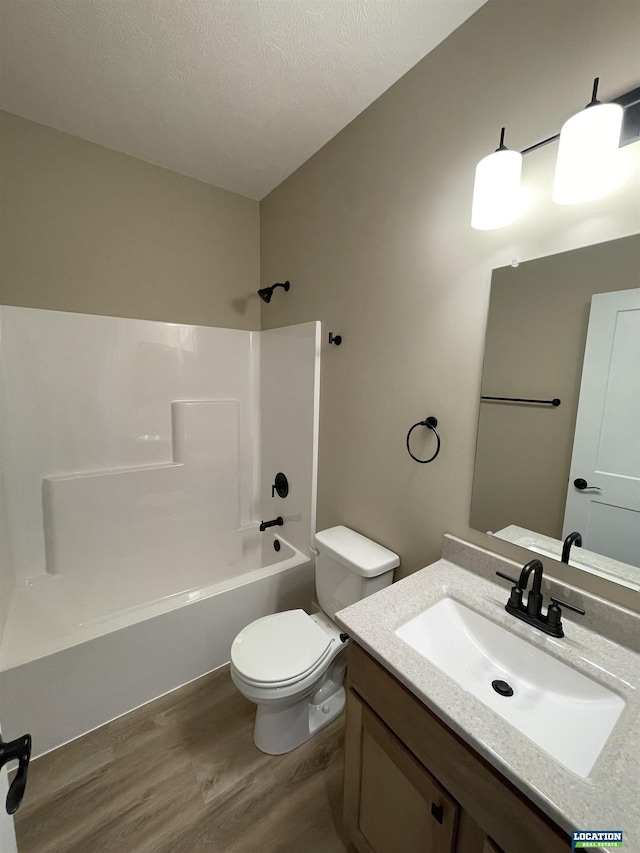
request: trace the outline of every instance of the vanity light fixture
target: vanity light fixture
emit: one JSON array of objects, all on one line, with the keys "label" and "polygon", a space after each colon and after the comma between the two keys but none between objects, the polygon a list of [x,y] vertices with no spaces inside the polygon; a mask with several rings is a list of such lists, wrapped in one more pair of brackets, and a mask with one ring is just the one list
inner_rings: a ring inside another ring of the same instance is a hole
[{"label": "vanity light fixture", "polygon": [[504,144],[505,128],[501,129],[500,143],[495,152],[482,159],[476,167],[471,223],[473,228],[480,230],[492,230],[509,224],[517,218],[521,210],[521,192],[520,185],[522,162],[522,156],[520,152],[507,149]]},{"label": "vanity light fixture", "polygon": [[596,100],[599,78],[595,78],[593,88],[592,99],[586,108],[566,121],[560,133],[539,142],[519,152],[507,149],[504,145],[505,128],[502,128],[499,149],[479,162],[476,170],[472,209],[471,226],[478,230],[493,230],[508,225],[516,219],[522,210],[520,180],[522,156],[560,139],[552,197],[556,204],[573,204],[598,199],[617,187],[624,178],[617,153],[620,145],[637,140],[640,136],[640,89],[631,90],[610,103],[604,104]]}]

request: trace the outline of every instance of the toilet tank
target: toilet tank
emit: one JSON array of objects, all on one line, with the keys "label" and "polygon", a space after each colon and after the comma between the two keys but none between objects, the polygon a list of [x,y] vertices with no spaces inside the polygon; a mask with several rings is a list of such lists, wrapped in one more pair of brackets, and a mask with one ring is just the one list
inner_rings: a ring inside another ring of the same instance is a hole
[{"label": "toilet tank", "polygon": [[315,562],[315,578],[317,599],[321,609],[333,620],[336,612],[390,585],[393,579],[393,571],[400,563],[398,555],[356,532],[344,526],[338,526],[319,532],[315,536],[315,546],[318,552]]}]

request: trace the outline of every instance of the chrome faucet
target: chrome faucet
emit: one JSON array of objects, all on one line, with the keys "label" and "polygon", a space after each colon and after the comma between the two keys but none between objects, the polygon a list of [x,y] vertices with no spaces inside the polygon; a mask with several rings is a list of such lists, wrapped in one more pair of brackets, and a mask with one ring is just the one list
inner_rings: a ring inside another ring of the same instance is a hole
[{"label": "chrome faucet", "polygon": [[[585,615],[585,611],[571,604],[552,597],[546,614],[542,615],[543,596],[541,590],[543,571],[543,565],[539,559],[533,559],[523,566],[518,580],[501,572],[495,572],[498,576],[513,583],[509,599],[505,607],[506,611],[512,615],[550,635],[559,638],[564,636],[561,618],[561,605],[581,615]],[[526,592],[531,572],[534,576],[533,585],[528,594],[526,605],[523,604],[523,593]]]},{"label": "chrome faucet", "polygon": [[582,538],[579,532],[576,531],[571,533],[565,538],[562,551],[561,561],[566,564],[569,565],[570,554],[572,546],[581,547],[582,545]]}]

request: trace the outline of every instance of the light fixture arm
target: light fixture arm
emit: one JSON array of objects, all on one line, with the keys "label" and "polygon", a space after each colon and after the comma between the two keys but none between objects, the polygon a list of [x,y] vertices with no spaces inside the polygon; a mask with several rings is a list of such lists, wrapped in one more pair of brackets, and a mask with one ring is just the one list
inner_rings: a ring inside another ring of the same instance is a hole
[{"label": "light fixture arm", "polygon": [[594,80],[592,94],[592,98],[589,104],[586,105],[586,109],[587,108],[600,104],[597,98],[597,94],[599,83],[599,77],[595,77]]}]

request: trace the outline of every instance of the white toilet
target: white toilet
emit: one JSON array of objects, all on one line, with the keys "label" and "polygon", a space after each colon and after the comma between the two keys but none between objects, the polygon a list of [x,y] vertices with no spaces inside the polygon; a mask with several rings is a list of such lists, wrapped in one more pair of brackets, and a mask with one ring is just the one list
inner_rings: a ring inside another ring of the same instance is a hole
[{"label": "white toilet", "polygon": [[241,693],[257,705],[253,742],[262,751],[269,754],[282,754],[294,749],[327,725],[342,712],[345,702],[344,680],[347,638],[332,620],[337,611],[391,584],[399,559],[396,554],[344,526],[338,526],[315,534],[315,544],[318,554],[315,561],[316,596],[322,611],[310,616],[302,610],[291,610],[267,616],[253,622],[239,633],[231,646],[231,677]]}]

